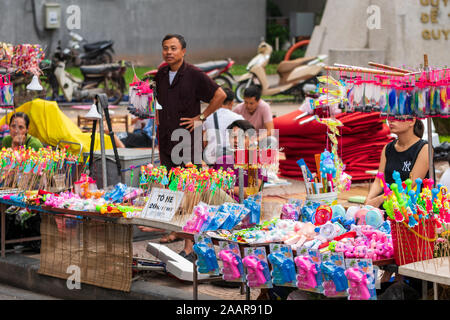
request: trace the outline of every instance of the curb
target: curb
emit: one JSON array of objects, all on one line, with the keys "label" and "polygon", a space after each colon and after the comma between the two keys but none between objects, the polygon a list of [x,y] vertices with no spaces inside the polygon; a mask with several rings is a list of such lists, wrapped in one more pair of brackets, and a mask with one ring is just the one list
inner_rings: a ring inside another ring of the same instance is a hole
[{"label": "curb", "polygon": [[[72,300],[159,300],[193,300],[193,294],[184,290],[152,284],[151,282],[141,281],[133,281],[130,292],[125,292],[104,288],[82,283],[80,290],[69,290],[66,285],[66,280],[39,274],[38,273],[40,261],[20,254],[9,254],[4,258],[0,258],[0,282],[4,284],[38,293],[48,295],[56,298]],[[221,298],[199,293],[198,300],[217,300]]]}]

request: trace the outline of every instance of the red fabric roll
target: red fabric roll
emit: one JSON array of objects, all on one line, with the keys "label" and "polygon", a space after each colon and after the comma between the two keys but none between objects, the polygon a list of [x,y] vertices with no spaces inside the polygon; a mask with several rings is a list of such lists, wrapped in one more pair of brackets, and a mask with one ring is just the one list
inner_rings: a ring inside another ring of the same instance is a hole
[{"label": "red fabric roll", "polygon": [[[346,167],[345,172],[352,176],[353,181],[367,180],[374,177],[364,172],[368,170],[377,170],[382,149],[391,140],[389,127],[380,119],[379,113],[359,113],[340,114],[335,117],[343,123],[343,127],[339,127],[340,136],[338,136],[338,153]],[[300,125],[298,123],[311,116],[304,117],[298,120],[294,120],[296,116],[302,113],[299,109],[283,116],[274,119],[274,127],[279,130],[280,146],[285,154],[286,160],[280,160],[280,175],[292,178],[301,178],[301,171],[297,164],[298,159],[303,158],[311,172],[316,172],[316,167],[314,155],[321,153],[326,149],[331,151],[331,143],[328,139],[326,126],[315,121]]]}]

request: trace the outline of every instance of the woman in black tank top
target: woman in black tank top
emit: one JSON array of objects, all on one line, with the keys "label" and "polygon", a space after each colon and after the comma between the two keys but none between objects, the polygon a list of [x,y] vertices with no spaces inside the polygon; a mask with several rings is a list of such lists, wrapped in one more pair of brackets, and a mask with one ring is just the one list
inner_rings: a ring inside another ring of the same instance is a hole
[{"label": "woman in black tank top", "polygon": [[[394,170],[399,172],[402,182],[409,178],[413,181],[412,187],[415,187],[415,179],[419,178],[423,179],[429,177],[428,168],[429,168],[428,153],[428,146],[427,141],[421,139],[423,135],[424,129],[422,121],[415,119],[407,119],[403,120],[388,120],[391,133],[396,134],[398,138],[385,146],[382,152],[378,171],[383,172],[387,184],[395,183],[392,176]],[[366,200],[366,204],[381,208],[384,201],[382,188],[379,179],[376,178],[370,189],[369,193]]]}]

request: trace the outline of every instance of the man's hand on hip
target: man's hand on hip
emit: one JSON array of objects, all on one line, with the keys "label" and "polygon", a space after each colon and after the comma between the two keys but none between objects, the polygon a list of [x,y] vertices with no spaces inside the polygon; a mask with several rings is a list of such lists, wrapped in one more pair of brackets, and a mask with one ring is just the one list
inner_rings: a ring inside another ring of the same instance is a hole
[{"label": "man's hand on hip", "polygon": [[179,119],[183,122],[180,122],[181,127],[182,126],[186,126],[186,127],[191,133],[194,129],[194,128],[198,127],[202,125],[202,121],[200,119],[200,115],[197,116],[192,118],[183,118]]}]

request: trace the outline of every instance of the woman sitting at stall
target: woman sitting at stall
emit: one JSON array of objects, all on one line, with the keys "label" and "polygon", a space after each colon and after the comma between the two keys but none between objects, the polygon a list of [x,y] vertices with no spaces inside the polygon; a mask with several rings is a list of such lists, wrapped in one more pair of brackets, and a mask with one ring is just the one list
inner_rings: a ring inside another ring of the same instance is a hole
[{"label": "woman sitting at stall", "polygon": [[2,147],[9,148],[17,148],[21,146],[28,148],[30,147],[37,151],[38,149],[43,148],[42,143],[36,138],[28,134],[30,120],[26,113],[21,112],[17,112],[12,115],[10,119],[9,127],[10,131],[10,135],[3,138],[2,143]]},{"label": "woman sitting at stall", "polygon": [[[409,178],[413,182],[412,187],[416,186],[415,180],[418,178],[424,179],[429,177],[429,171],[428,146],[427,141],[423,140],[424,126],[421,120],[414,118],[406,118],[399,120],[389,120],[388,123],[391,133],[397,134],[397,139],[387,144],[382,150],[379,167],[378,171],[384,173],[385,180],[388,185],[395,183],[392,175],[394,171],[399,172],[402,182]],[[384,197],[383,190],[381,186],[380,179],[376,178],[370,189],[369,193],[366,200],[366,204],[381,208],[384,201]]]}]

